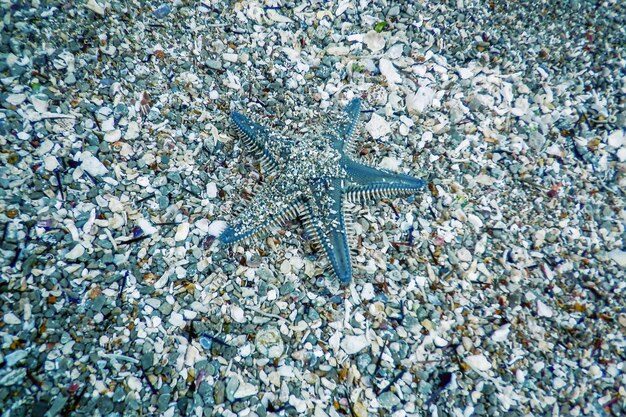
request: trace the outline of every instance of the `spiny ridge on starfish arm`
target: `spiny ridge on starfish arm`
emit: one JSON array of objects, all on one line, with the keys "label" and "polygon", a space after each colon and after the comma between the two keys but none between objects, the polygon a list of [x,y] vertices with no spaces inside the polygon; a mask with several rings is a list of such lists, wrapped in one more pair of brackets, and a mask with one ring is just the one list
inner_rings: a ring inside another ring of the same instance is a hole
[{"label": "spiny ridge on starfish arm", "polygon": [[286,138],[236,112],[231,117],[245,145],[260,162],[269,179],[242,212],[233,226],[228,226],[219,237],[221,242],[228,244],[261,235],[295,217],[301,216],[307,232],[322,249],[329,261],[333,272],[344,284],[352,281],[352,267],[348,237],[351,226],[345,215],[344,205],[345,201],[352,201],[412,194],[422,189],[425,183],[422,179],[373,167],[353,160],[351,155],[361,106],[359,99],[353,99],[345,108],[341,118],[334,120],[329,132],[308,134],[300,138]]}]

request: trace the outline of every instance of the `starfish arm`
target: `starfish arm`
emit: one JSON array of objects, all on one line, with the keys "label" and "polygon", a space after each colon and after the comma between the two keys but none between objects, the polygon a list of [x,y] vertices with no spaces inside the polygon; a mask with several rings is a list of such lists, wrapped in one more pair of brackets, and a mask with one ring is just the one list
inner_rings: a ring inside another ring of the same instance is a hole
[{"label": "starfish arm", "polygon": [[344,167],[351,183],[346,189],[347,199],[352,200],[365,199],[373,196],[384,197],[390,197],[398,195],[405,195],[413,193],[422,189],[425,185],[425,181],[408,175],[389,171],[376,168],[356,162],[346,157],[343,161]]},{"label": "starfish arm", "polygon": [[253,238],[266,233],[273,227],[277,227],[296,217],[299,209],[302,203],[302,199],[299,192],[289,189],[289,184],[281,178],[277,179],[269,183],[257,193],[253,201],[242,211],[238,217],[238,221],[235,225],[226,227],[219,237],[220,241],[225,244],[229,244],[240,241]]},{"label": "starfish arm", "polygon": [[274,156],[271,151],[275,146],[276,142],[286,142],[287,140],[277,135],[264,126],[253,122],[245,116],[237,112],[232,112],[231,117],[237,129],[245,144],[259,160],[267,171],[271,173],[276,172],[278,165],[275,154]]},{"label": "starfish arm", "polygon": [[344,109],[345,114],[344,119],[337,127],[337,139],[335,143],[335,149],[345,152],[351,149],[360,113],[361,103],[360,99],[356,98],[347,103],[349,104]]},{"label": "starfish arm", "polygon": [[352,268],[346,223],[343,208],[343,185],[340,179],[330,180],[329,186],[324,190],[313,190],[311,198],[304,203],[303,216],[304,223],[308,232],[322,249],[329,260],[334,274],[344,283],[349,283],[352,279]]}]

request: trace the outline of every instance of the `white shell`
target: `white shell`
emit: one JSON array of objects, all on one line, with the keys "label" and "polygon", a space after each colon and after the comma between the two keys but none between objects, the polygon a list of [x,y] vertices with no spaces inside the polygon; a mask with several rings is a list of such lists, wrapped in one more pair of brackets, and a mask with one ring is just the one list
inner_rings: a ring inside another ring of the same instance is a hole
[{"label": "white shell", "polygon": [[469,356],[465,359],[465,363],[470,366],[473,370],[478,371],[488,371],[492,366],[485,356],[481,354],[476,354],[478,355],[473,355]]},{"label": "white shell", "polygon": [[374,113],[369,122],[365,125],[366,129],[372,136],[375,139],[385,136],[391,132],[390,126],[384,118]]}]

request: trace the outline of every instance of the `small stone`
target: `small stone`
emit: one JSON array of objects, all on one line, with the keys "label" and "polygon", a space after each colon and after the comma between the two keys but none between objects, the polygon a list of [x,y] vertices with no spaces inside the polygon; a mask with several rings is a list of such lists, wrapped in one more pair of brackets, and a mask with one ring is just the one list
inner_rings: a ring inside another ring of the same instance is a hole
[{"label": "small stone", "polygon": [[499,328],[499,329],[495,330],[491,337],[492,341],[497,342],[501,342],[507,340],[510,330],[510,324],[506,324]]},{"label": "small stone", "polygon": [[619,249],[615,249],[607,253],[607,256],[612,260],[619,266],[623,268],[626,267],[626,251],[624,251]]},{"label": "small stone", "polygon": [[347,335],[342,338],[341,344],[341,348],[349,355],[357,353],[362,350],[369,346],[370,346],[371,342],[367,338],[365,335],[359,335],[355,336],[351,335]]},{"label": "small stone", "polygon": [[238,61],[238,54],[234,53],[224,53],[222,56],[223,59],[228,62],[235,63]]},{"label": "small stone", "polygon": [[25,94],[11,94],[6,97],[6,102],[15,106],[17,106],[23,103],[26,99],[27,98]]},{"label": "small stone", "polygon": [[57,159],[54,155],[49,155],[44,158],[44,168],[48,171],[53,171],[59,167],[59,163]]},{"label": "small stone", "polygon": [[470,366],[473,370],[478,371],[487,371],[492,368],[491,364],[484,355],[480,354],[472,355],[465,358],[465,363]]},{"label": "small stone", "polygon": [[105,141],[111,143],[119,141],[121,137],[121,130],[119,129],[115,129],[105,133],[104,138]]},{"label": "small stone", "polygon": [[457,71],[461,79],[467,79],[472,77],[473,75],[472,71],[468,68],[459,68]]},{"label": "small stone", "polygon": [[172,312],[168,320],[169,323],[174,326],[179,327],[184,327],[186,323],[184,319],[183,315],[177,312]]},{"label": "small stone", "polygon": [[245,323],[247,320],[244,311],[240,306],[233,304],[230,308],[231,317],[235,322],[240,323]]},{"label": "small stone", "polygon": [[369,283],[365,283],[362,290],[361,295],[362,299],[367,300],[372,300],[375,296],[375,290],[373,284]]},{"label": "small stone", "polygon": [[129,376],[126,382],[126,384],[130,390],[134,391],[138,391],[142,388],[142,384],[140,379],[136,377],[131,375],[132,376]]},{"label": "small stone", "polygon": [[551,308],[538,299],[537,301],[537,313],[539,316],[549,318],[553,316],[553,312]]},{"label": "small stone", "polygon": [[183,222],[177,226],[177,229],[174,238],[175,241],[184,241],[188,236],[190,228],[190,224],[187,222]]},{"label": "small stone", "polygon": [[83,255],[85,251],[85,247],[79,243],[74,246],[67,254],[66,252],[65,258],[70,260],[74,260],[78,258]]},{"label": "small stone", "polygon": [[462,248],[457,251],[457,257],[460,261],[467,262],[471,262],[472,260],[472,256],[471,252],[467,249],[466,248]]},{"label": "small stone", "polygon": [[21,323],[21,321],[15,314],[11,312],[8,312],[3,316],[2,320],[7,324],[12,325],[17,325]]},{"label": "small stone", "polygon": [[[7,367],[11,367],[18,363],[19,362],[27,356],[28,356],[28,352],[25,350],[16,350],[4,356],[5,364]],[[8,323],[6,319],[6,314],[4,319],[5,323],[10,324],[19,324],[19,322],[17,323]]]},{"label": "small stone", "polygon": [[397,84],[402,82],[402,78],[395,68],[392,62],[388,59],[382,58],[379,63],[379,69],[381,73],[385,78],[388,84]]},{"label": "small stone", "polygon": [[215,70],[219,70],[222,69],[222,62],[214,59],[209,59],[211,60],[207,60],[206,65],[210,68]]},{"label": "small stone", "polygon": [[239,385],[239,386],[234,394],[234,399],[239,399],[249,397],[254,395],[258,393],[258,386],[248,383],[244,383]]},{"label": "small stone", "polygon": [[225,391],[226,397],[229,401],[233,402],[235,398],[235,394],[239,386],[240,382],[237,378],[233,376],[227,381]]},{"label": "small stone", "polygon": [[216,186],[215,182],[211,182],[206,185],[207,198],[216,198],[218,194],[217,186]]},{"label": "small stone", "polygon": [[284,343],[278,328],[269,325],[258,332],[255,338],[255,345],[260,354],[270,359],[274,359],[282,356],[284,351]]},{"label": "small stone", "polygon": [[384,35],[373,30],[371,30],[363,36],[363,41],[371,51],[375,52],[383,49],[385,45]]},{"label": "small stone", "polygon": [[419,88],[416,93],[411,93],[407,94],[405,101],[406,106],[409,113],[419,114],[423,113],[428,106],[432,103],[435,97],[435,90],[427,86]]},{"label": "small stone", "polygon": [[386,120],[382,117],[374,113],[369,122],[365,125],[366,129],[371,135],[375,139],[377,139],[384,136],[388,135],[391,131],[390,127]]},{"label": "small stone", "polygon": [[88,173],[93,176],[102,176],[109,172],[106,167],[89,151],[86,151],[81,154],[80,160],[82,161],[81,168]]},{"label": "small stone", "polygon": [[161,19],[165,17],[171,13],[171,9],[170,5],[166,4],[162,4],[154,10],[154,14],[156,18]]},{"label": "small stone", "polygon": [[378,397],[378,401],[381,407],[385,409],[390,410],[401,402],[400,399],[392,392],[390,391],[386,391]]}]

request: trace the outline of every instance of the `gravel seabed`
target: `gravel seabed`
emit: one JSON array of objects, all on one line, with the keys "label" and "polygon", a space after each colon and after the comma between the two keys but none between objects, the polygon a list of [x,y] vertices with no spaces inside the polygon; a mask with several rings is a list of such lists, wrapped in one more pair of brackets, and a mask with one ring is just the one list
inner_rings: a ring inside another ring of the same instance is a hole
[{"label": "gravel seabed", "polygon": [[[620,416],[626,414],[625,190],[626,186],[626,8],[621,1],[285,1],[37,1],[0,1],[0,412],[2,416],[211,416]],[[421,195],[348,207],[355,217],[354,283],[341,288],[296,219],[262,240],[226,247],[216,243],[216,231],[232,220],[265,179],[233,130],[228,113],[240,111],[289,136],[303,137],[356,96],[364,100],[356,150],[358,160],[428,179],[428,189]]]}]

